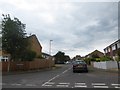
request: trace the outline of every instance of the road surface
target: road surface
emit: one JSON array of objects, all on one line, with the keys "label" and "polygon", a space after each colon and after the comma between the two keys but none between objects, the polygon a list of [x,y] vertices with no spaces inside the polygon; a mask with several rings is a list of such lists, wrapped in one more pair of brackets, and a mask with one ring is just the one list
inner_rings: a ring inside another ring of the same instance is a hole
[{"label": "road surface", "polygon": [[2,85],[2,88],[120,88],[120,84],[118,82],[118,73],[109,72],[103,71],[105,70],[93,69],[89,68],[89,72],[87,73],[81,72],[83,73],[73,73],[72,70],[72,65],[70,64],[66,65],[61,65],[61,68],[54,69],[50,70],[46,70],[37,72],[26,73],[20,74],[6,75],[2,77],[2,83],[0,85]]}]

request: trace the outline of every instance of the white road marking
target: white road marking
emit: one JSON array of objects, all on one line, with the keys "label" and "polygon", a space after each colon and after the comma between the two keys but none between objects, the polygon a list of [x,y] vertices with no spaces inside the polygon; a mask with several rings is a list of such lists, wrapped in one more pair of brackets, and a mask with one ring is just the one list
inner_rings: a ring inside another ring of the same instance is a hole
[{"label": "white road marking", "polygon": [[43,84],[41,85],[44,86],[51,81],[56,78],[60,76],[58,75],[56,75],[56,76],[49,80]]},{"label": "white road marking", "polygon": [[61,84],[71,84],[69,83],[58,83]]},{"label": "white road marking", "polygon": [[10,85],[16,86],[19,86],[23,84],[14,83]]},{"label": "white road marking", "polygon": [[86,88],[86,86],[87,88],[86,83],[75,83],[75,87],[77,87]]},{"label": "white road marking", "polygon": [[108,86],[94,86],[94,88],[108,88]]},{"label": "white road marking", "polygon": [[46,84],[55,84],[55,82],[49,82]]},{"label": "white road marking", "polygon": [[55,85],[58,87],[68,87],[68,85]]},{"label": "white road marking", "polygon": [[115,88],[120,88],[120,87],[115,86]]},{"label": "white road marking", "polygon": [[84,85],[75,85],[75,87],[82,87],[86,88],[87,86],[86,85],[82,86]]},{"label": "white road marking", "polygon": [[41,85],[44,86],[48,83],[55,79],[66,72],[71,69],[71,67],[69,68],[61,73],[62,74],[57,75],[43,84]]},{"label": "white road marking", "polygon": [[45,85],[43,86],[51,87],[53,85]]},{"label": "white road marking", "polygon": [[104,83],[92,83],[92,85],[107,85]]},{"label": "white road marking", "polygon": [[77,85],[85,85],[87,83],[74,83]]},{"label": "white road marking", "polygon": [[115,85],[119,86],[120,84],[112,84],[110,85],[117,86]]},{"label": "white road marking", "polygon": [[64,70],[66,71],[62,72],[63,74],[67,72],[69,70]]}]

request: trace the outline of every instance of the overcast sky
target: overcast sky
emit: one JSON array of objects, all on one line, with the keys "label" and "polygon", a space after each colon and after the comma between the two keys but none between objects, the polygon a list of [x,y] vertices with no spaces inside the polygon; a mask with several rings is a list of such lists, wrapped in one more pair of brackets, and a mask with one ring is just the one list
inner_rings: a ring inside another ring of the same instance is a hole
[{"label": "overcast sky", "polygon": [[[84,0],[84,2],[80,2],[80,0],[0,0],[0,14],[2,18],[2,14],[10,14],[12,18],[13,17],[16,17],[25,24],[26,24],[26,32],[29,34],[36,34],[37,37],[43,48],[42,51],[46,53],[49,53],[49,47],[50,40],[54,40],[51,42],[52,46],[52,55],[56,54],[59,51],[64,51],[66,55],[70,55],[70,57],[72,57],[76,55],[80,55],[83,56],[97,49],[103,52],[104,52],[103,49],[118,39],[118,0],[90,0],[87,2],[89,0]],[[107,1],[111,1],[112,2],[109,2]],[[113,2],[113,1],[115,1],[117,2]]]}]

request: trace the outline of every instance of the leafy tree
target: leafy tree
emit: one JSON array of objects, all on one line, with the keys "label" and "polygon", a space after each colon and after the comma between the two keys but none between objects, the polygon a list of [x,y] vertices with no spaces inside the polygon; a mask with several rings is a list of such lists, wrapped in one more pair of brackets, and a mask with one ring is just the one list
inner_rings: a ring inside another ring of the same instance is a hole
[{"label": "leafy tree", "polygon": [[64,57],[65,53],[60,51],[58,51],[58,53],[54,56],[55,58],[55,63],[64,63]]},{"label": "leafy tree", "polygon": [[24,60],[27,61],[32,61],[36,56],[36,52],[30,50],[26,50],[22,55],[21,57],[24,62]]},{"label": "leafy tree", "polygon": [[70,60],[70,57],[67,55],[65,55],[64,58],[65,62]]},{"label": "leafy tree", "polygon": [[67,54],[66,56],[65,53],[60,51],[58,51],[58,52],[55,56],[54,54],[55,59],[55,63],[59,63],[64,64],[64,62],[65,62],[71,59],[70,58]]},{"label": "leafy tree", "polygon": [[85,58],[84,61],[88,64],[90,65],[91,59],[92,58]]},{"label": "leafy tree", "polygon": [[3,13],[2,26],[2,49],[6,51],[11,55],[11,59],[9,59],[14,61],[17,60],[21,60],[21,56],[24,51],[25,53],[26,47],[28,45],[26,37],[25,28],[25,24],[24,24],[17,18],[11,19],[10,15],[8,14],[9,15],[4,15]]}]

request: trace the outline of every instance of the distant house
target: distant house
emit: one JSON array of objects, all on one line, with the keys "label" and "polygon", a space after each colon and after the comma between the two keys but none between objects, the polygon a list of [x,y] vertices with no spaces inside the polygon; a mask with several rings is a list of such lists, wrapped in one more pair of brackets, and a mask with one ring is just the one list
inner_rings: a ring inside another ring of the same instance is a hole
[{"label": "distant house", "polygon": [[42,51],[42,58],[49,59],[51,55],[50,55],[46,53],[43,53]]},{"label": "distant house", "polygon": [[116,41],[110,45],[105,48],[104,49],[105,55],[110,57],[114,59],[116,59],[114,58],[118,56],[118,51],[120,51],[120,39]]},{"label": "distant house", "polygon": [[0,50],[0,61],[8,61],[10,58],[10,54],[9,54],[6,52],[2,50]]},{"label": "distant house", "polygon": [[35,52],[36,52],[37,57],[38,56],[41,56],[42,54],[42,47],[39,41],[36,36],[37,35],[32,34],[34,35],[32,35],[27,38],[29,40],[30,46],[29,44],[29,49]]},{"label": "distant house", "polygon": [[104,55],[105,54],[97,50],[94,51],[85,56],[85,58],[89,58],[96,57],[103,57]]}]

